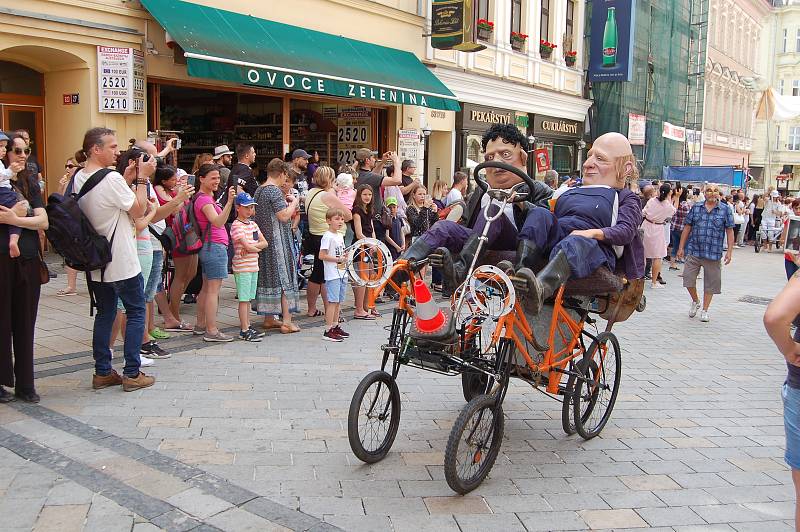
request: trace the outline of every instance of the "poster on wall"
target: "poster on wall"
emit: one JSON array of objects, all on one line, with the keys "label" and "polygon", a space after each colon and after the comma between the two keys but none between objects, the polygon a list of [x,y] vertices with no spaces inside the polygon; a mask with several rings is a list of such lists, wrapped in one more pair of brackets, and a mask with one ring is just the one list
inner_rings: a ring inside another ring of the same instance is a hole
[{"label": "poster on wall", "polygon": [[590,52],[588,75],[590,81],[631,81],[632,77],[633,55],[633,45],[635,21],[635,8],[633,0],[599,0],[592,2]]},{"label": "poster on wall", "polygon": [[550,162],[548,150],[544,148],[540,148],[535,150],[535,157],[537,173],[546,172],[550,167]]},{"label": "poster on wall", "polygon": [[644,145],[646,136],[646,116],[632,113],[629,113],[628,136],[631,145]]},{"label": "poster on wall", "polygon": [[336,159],[339,164],[351,164],[355,162],[355,154],[358,149],[364,147],[372,148],[371,133],[371,109],[361,106],[341,106],[338,113],[337,130],[337,144]]},{"label": "poster on wall", "polygon": [[420,138],[420,132],[416,129],[404,129],[398,131],[398,154],[401,160],[409,159],[415,161],[417,170],[414,175],[415,177],[420,175],[420,169],[423,168],[424,155]]},{"label": "poster on wall", "polygon": [[145,100],[145,71],[144,56],[141,51],[130,48],[124,48],[97,46],[98,62],[98,98],[99,112],[110,113],[144,114]]}]

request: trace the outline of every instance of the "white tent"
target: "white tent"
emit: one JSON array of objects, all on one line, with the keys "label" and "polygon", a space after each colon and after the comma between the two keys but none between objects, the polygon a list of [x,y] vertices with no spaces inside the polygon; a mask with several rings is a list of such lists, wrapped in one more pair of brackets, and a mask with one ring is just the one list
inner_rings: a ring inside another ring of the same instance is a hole
[{"label": "white tent", "polygon": [[756,119],[779,121],[791,120],[800,117],[800,96],[786,96],[776,93],[773,88],[767,88],[763,93],[757,108]]}]

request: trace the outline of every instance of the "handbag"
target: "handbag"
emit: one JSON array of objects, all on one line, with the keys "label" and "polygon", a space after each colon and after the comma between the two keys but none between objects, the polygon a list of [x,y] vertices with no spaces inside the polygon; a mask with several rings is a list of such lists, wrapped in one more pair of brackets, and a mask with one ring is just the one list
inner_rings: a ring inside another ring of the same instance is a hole
[{"label": "handbag", "polygon": [[39,248],[39,256],[40,262],[39,266],[40,284],[43,285],[49,283],[50,279],[50,272],[48,266],[44,260],[43,255],[41,248]]}]

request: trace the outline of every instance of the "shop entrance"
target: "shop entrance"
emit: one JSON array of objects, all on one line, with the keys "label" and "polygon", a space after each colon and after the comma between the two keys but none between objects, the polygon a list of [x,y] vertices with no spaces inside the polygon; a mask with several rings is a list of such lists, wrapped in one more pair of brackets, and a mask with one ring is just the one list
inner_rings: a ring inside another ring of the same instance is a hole
[{"label": "shop entrance", "polygon": [[34,158],[44,169],[45,165],[44,126],[44,81],[41,73],[17,63],[5,61],[0,61],[0,131],[11,132],[20,129],[26,129],[30,135]]}]

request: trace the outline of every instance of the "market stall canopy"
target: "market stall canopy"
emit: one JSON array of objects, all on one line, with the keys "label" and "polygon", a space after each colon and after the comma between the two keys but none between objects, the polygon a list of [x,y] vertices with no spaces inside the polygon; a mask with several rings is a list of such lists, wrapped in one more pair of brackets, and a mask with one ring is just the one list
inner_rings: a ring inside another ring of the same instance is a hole
[{"label": "market stall canopy", "polygon": [[800,96],[786,96],[778,94],[773,88],[767,88],[763,93],[757,109],[757,119],[780,121],[791,120],[800,117]]},{"label": "market stall canopy", "polygon": [[412,53],[228,11],[182,1],[142,0],[143,5],[185,51],[188,72],[191,76],[224,80],[254,86],[349,98],[367,99],[392,104],[408,104],[444,110],[460,110],[457,98]]}]

